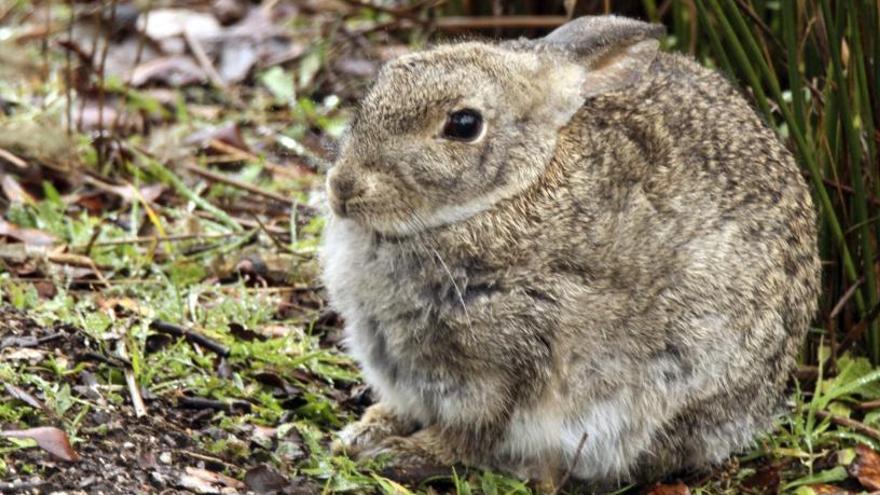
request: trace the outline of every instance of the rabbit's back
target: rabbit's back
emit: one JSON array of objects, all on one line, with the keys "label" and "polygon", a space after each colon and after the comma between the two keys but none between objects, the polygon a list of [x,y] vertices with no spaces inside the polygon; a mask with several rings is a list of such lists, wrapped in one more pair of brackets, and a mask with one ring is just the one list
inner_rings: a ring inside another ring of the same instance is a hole
[{"label": "rabbit's back", "polygon": [[399,414],[461,434],[456,441],[485,454],[480,461],[533,476],[546,462],[565,467],[576,459],[575,476],[597,480],[639,477],[720,461],[767,428],[778,407],[797,346],[815,310],[819,281],[814,215],[808,190],[789,152],[732,86],[719,75],[679,56],[660,54],[643,80],[633,88],[589,99],[561,131],[544,175],[530,188],[464,220],[406,236],[384,236],[346,219],[333,219],[327,229],[324,251],[325,281],[334,305],[345,318],[349,346],[383,401]]}]

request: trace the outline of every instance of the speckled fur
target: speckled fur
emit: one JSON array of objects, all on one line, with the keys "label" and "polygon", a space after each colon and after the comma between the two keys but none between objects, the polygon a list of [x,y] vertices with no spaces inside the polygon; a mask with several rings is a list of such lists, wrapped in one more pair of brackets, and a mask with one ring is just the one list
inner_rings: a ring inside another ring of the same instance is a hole
[{"label": "speckled fur", "polygon": [[[388,63],[361,104],[330,177],[330,198],[344,186],[353,198],[329,220],[322,255],[331,304],[345,317],[349,349],[380,398],[378,409],[342,432],[339,447],[361,457],[389,453],[406,464],[417,459],[499,468],[524,477],[557,478],[577,459],[573,476],[601,484],[650,479],[677,470],[709,466],[748,446],[780,410],[783,387],[816,306],[820,274],[812,200],[791,154],[724,78],[683,56],[657,53],[622,87],[585,98],[577,85],[598,57],[657,35],[656,27],[618,18],[601,17],[575,20],[567,32],[545,40],[444,45]],[[477,143],[452,142],[437,137],[447,113],[464,106],[480,109],[487,121],[487,135]]]}]

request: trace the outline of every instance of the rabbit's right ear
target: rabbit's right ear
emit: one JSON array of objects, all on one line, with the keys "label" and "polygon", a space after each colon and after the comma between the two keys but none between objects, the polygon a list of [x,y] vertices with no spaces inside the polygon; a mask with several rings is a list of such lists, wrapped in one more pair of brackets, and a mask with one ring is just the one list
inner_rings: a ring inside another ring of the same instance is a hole
[{"label": "rabbit's right ear", "polygon": [[659,39],[666,31],[662,25],[652,24],[616,16],[587,16],[572,20],[558,28],[542,39],[536,40],[538,44],[563,50],[572,59],[587,69],[581,88],[583,97],[591,97],[611,91],[620,90],[637,82],[647,70],[657,55],[659,46]]}]

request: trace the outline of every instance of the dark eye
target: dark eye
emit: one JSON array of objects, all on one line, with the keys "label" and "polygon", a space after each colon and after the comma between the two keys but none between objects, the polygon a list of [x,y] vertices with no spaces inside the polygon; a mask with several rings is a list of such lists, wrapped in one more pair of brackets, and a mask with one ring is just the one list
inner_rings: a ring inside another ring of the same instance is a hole
[{"label": "dark eye", "polygon": [[451,113],[448,117],[443,129],[443,137],[449,139],[468,141],[472,141],[479,137],[482,131],[483,125],[482,116],[476,110],[470,109],[464,109]]}]

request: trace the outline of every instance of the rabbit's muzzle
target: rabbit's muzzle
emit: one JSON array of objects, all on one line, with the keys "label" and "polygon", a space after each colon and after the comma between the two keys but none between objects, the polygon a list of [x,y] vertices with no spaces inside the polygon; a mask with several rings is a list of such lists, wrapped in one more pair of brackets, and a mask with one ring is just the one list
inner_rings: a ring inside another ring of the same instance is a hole
[{"label": "rabbit's muzzle", "polygon": [[347,207],[350,200],[361,194],[361,188],[359,188],[355,177],[349,174],[340,173],[338,167],[333,167],[328,174],[327,183],[327,191],[331,208],[336,215],[342,217],[346,217],[348,208]]}]

